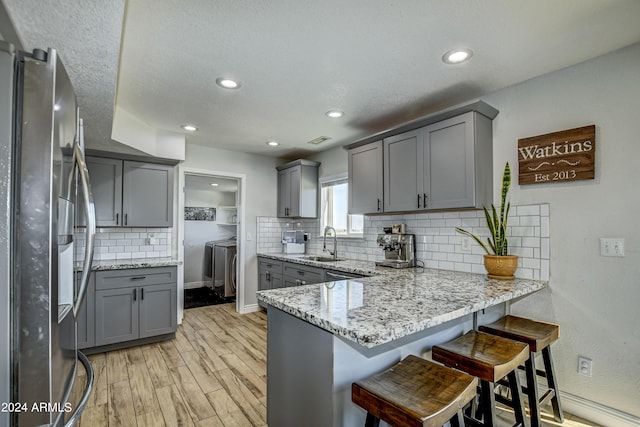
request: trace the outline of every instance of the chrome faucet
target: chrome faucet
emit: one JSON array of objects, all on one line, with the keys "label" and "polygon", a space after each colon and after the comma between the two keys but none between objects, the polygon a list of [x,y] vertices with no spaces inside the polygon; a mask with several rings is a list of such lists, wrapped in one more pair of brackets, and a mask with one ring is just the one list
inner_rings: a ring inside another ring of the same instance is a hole
[{"label": "chrome faucet", "polygon": [[[335,261],[338,257],[337,252],[337,234],[335,228],[334,228],[330,226],[325,226],[323,238],[323,252],[328,251],[333,257]],[[333,230],[333,251],[328,250],[326,246],[326,240],[327,234],[329,230]]]}]

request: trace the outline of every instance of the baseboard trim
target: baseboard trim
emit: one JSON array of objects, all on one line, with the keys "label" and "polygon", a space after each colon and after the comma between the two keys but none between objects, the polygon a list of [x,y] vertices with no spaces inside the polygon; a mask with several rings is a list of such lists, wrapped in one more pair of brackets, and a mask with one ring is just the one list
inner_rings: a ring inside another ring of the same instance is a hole
[{"label": "baseboard trim", "polygon": [[572,414],[585,419],[591,421],[607,426],[626,426],[635,427],[640,426],[640,418],[635,416],[572,394],[560,391],[561,402],[563,409]]},{"label": "baseboard trim", "polygon": [[183,289],[194,289],[203,287],[208,286],[206,285],[210,282],[200,281],[195,281],[197,282],[192,282],[184,283]]},{"label": "baseboard trim", "polygon": [[261,311],[263,309],[257,304],[249,304],[251,305],[246,305],[243,307],[242,308],[241,314],[247,314],[249,313]]}]

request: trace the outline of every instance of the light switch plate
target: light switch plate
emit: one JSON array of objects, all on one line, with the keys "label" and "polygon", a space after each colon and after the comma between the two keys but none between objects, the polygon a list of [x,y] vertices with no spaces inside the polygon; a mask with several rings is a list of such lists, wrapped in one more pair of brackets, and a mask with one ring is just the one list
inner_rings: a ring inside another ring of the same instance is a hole
[{"label": "light switch plate", "polygon": [[601,256],[608,257],[625,257],[624,238],[600,238],[600,252]]}]

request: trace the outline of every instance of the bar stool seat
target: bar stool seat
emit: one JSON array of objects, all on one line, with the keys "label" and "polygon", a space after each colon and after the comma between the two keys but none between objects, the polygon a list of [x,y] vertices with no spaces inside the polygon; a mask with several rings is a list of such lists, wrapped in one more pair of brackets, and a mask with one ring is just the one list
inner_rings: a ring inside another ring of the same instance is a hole
[{"label": "bar stool seat", "polygon": [[[540,414],[540,407],[544,406],[551,399],[555,421],[563,422],[564,418],[559,396],[551,353],[550,345],[559,338],[559,325],[532,320],[510,315],[508,315],[491,324],[480,326],[479,329],[484,332],[526,343],[529,347],[530,355],[524,366],[527,380],[527,386],[522,388],[528,396],[531,421],[532,427],[542,426]],[[536,376],[538,375],[547,379],[547,390],[539,397]],[[538,352],[542,352],[545,367],[544,371],[536,369],[535,359]],[[499,399],[503,403],[510,404],[510,402]]]},{"label": "bar stool seat", "polygon": [[396,427],[440,427],[449,421],[453,427],[464,427],[462,408],[475,398],[478,379],[462,372],[451,369],[410,354],[403,360],[385,371],[352,384],[352,401],[367,411],[366,427],[377,427],[382,420]]},{"label": "bar stool seat", "polygon": [[494,388],[496,382],[507,376],[512,395],[517,425],[527,426],[527,422],[524,410],[522,394],[519,378],[517,372],[518,366],[524,363],[529,357],[528,348],[526,344],[516,341],[473,330],[458,338],[432,348],[432,356],[434,360],[440,362],[449,367],[455,368],[479,378],[481,391],[480,396],[482,423],[473,416],[477,414],[468,413],[465,417],[467,424],[475,425],[496,426],[495,399]]}]

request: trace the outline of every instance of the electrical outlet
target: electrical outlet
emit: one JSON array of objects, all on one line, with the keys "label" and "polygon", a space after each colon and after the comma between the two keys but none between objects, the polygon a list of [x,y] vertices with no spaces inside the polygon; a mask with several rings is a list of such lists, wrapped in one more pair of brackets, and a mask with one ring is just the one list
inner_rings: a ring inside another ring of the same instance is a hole
[{"label": "electrical outlet", "polygon": [[461,248],[462,252],[471,252],[471,238],[469,237],[462,237],[461,244]]},{"label": "electrical outlet", "polygon": [[600,238],[600,252],[601,256],[610,257],[625,257],[624,238]]},{"label": "electrical outlet", "polygon": [[579,356],[578,361],[578,373],[581,375],[588,377],[592,377],[592,360],[583,356]]}]

